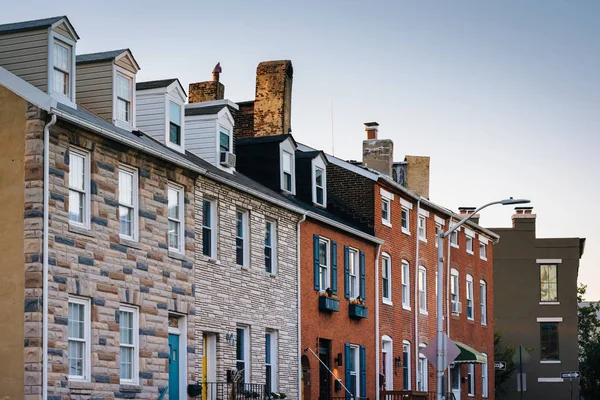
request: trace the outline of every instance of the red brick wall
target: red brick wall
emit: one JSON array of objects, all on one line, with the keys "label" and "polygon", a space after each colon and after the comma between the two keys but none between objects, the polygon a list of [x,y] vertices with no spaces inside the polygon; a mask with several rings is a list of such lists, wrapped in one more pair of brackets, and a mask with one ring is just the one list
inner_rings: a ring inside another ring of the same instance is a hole
[{"label": "red brick wall", "polygon": [[[331,340],[332,361],[338,353],[344,354],[344,344],[349,343],[364,346],[366,350],[367,362],[367,395],[371,400],[375,398],[377,387],[375,372],[375,274],[374,267],[375,263],[376,245],[370,242],[355,237],[322,224],[307,220],[301,226],[301,345],[302,350],[309,348],[317,353],[318,338],[322,338]],[[336,313],[327,313],[319,311],[318,304],[319,294],[314,288],[313,251],[313,233],[337,242],[338,277],[338,297],[340,301],[340,310]],[[344,249],[346,245],[365,252],[366,268],[365,266],[366,302],[368,309],[368,317],[360,320],[351,319],[348,314],[349,300],[344,298]],[[310,363],[310,379],[310,385],[305,385],[304,399],[319,399],[319,361],[309,352],[302,352],[307,356]],[[342,367],[338,367],[332,362],[333,370],[345,385],[345,369],[346,364],[345,359]],[[337,392],[333,391],[333,380],[331,390],[334,396],[344,396],[343,389]]]}]

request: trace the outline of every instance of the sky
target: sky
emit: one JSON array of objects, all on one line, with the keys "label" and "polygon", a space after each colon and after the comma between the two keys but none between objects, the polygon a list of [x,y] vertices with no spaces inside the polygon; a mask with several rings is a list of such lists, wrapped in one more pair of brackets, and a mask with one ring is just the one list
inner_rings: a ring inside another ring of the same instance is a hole
[{"label": "sky", "polygon": [[[141,68],[137,81],[178,77],[186,88],[192,82],[210,80],[214,64],[221,62],[225,97],[237,102],[254,99],[256,65],[263,60],[291,59],[294,65],[292,132],[296,140],[344,159],[361,159],[364,122],[378,121],[380,138],[392,138],[397,162],[407,154],[431,156],[430,197],[434,202],[455,210],[460,206],[475,206],[511,196],[531,199],[537,219],[537,237],[587,237],[578,280],[588,286],[587,300],[600,300],[600,212],[594,208],[600,196],[600,1],[595,0],[397,1],[152,1],[103,1],[100,5],[62,0],[17,2],[0,0],[0,24],[67,14],[81,38],[76,47],[79,54],[130,47]],[[510,227],[513,208],[497,206],[482,211],[480,223],[487,227]]]}]

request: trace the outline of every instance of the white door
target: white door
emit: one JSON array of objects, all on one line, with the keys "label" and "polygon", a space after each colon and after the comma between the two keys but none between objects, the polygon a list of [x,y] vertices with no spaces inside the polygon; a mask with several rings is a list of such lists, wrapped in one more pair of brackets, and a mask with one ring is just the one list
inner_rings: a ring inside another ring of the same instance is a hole
[{"label": "white door", "polygon": [[204,354],[205,362],[204,366],[206,369],[205,381],[209,383],[206,387],[206,399],[211,400],[216,399],[216,392],[214,386],[209,384],[217,382],[216,373],[216,334],[212,333],[204,333]]},{"label": "white door", "polygon": [[454,400],[460,400],[460,366],[459,364],[455,364],[451,369],[451,390],[454,396]]}]

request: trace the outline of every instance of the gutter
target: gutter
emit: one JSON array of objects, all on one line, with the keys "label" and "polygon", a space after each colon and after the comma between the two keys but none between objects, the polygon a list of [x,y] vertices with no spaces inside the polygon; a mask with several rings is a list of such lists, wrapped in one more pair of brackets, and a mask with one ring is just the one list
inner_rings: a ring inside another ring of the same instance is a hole
[{"label": "gutter", "polygon": [[301,333],[301,283],[301,245],[300,226],[306,219],[306,214],[304,214],[297,224],[297,293],[297,311],[298,309],[297,322],[298,324],[297,329],[298,365],[298,398],[301,398],[303,386],[302,377],[302,367],[301,356],[302,352]]},{"label": "gutter", "polygon": [[43,327],[42,338],[43,355],[42,368],[42,399],[46,400],[48,395],[48,280],[49,258],[48,254],[49,232],[49,157],[49,133],[50,127],[54,125],[57,120],[56,114],[51,114],[51,120],[44,126],[44,149],[43,160],[44,164],[43,201],[43,265],[43,293],[42,298],[43,316],[42,323]]},{"label": "gutter", "polygon": [[415,360],[414,364],[415,368],[415,390],[418,390],[419,368],[419,354],[420,350],[419,343],[420,345],[419,337],[418,320],[420,311],[418,302],[419,292],[418,294],[419,274],[419,254],[420,240],[418,231],[420,211],[421,199],[420,197],[417,201],[417,212],[415,236],[416,240],[416,248],[414,282],[414,293],[415,297],[414,308],[415,337],[414,346],[415,350]]},{"label": "gutter", "polygon": [[379,324],[379,283],[379,261],[382,244],[378,244],[376,256],[375,261],[375,340],[376,340],[375,344],[376,366],[375,370],[376,374],[375,376],[376,380],[375,381],[377,386],[376,395],[376,400],[380,400],[380,387],[379,383],[380,369],[380,352],[379,347],[380,341],[379,337],[380,333]]}]

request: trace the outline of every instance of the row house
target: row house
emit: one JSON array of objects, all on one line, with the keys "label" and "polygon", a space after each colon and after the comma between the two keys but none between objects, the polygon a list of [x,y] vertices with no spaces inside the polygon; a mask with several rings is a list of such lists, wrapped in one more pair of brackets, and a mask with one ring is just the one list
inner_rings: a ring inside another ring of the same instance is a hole
[{"label": "row house", "polygon": [[0,124],[4,141],[1,159],[3,173],[1,182],[3,207],[0,217],[7,232],[1,240],[5,256],[2,304],[10,329],[2,330],[2,359],[12,361],[3,363],[3,394],[13,398],[35,399],[106,398],[157,398],[162,388],[169,387],[170,398],[180,398],[195,375],[194,337],[196,317],[194,276],[196,207],[195,180],[203,170],[182,154],[162,144],[137,128],[135,106],[135,79],[139,66],[129,49],[77,56],[77,33],[66,16],[0,26]]}]

